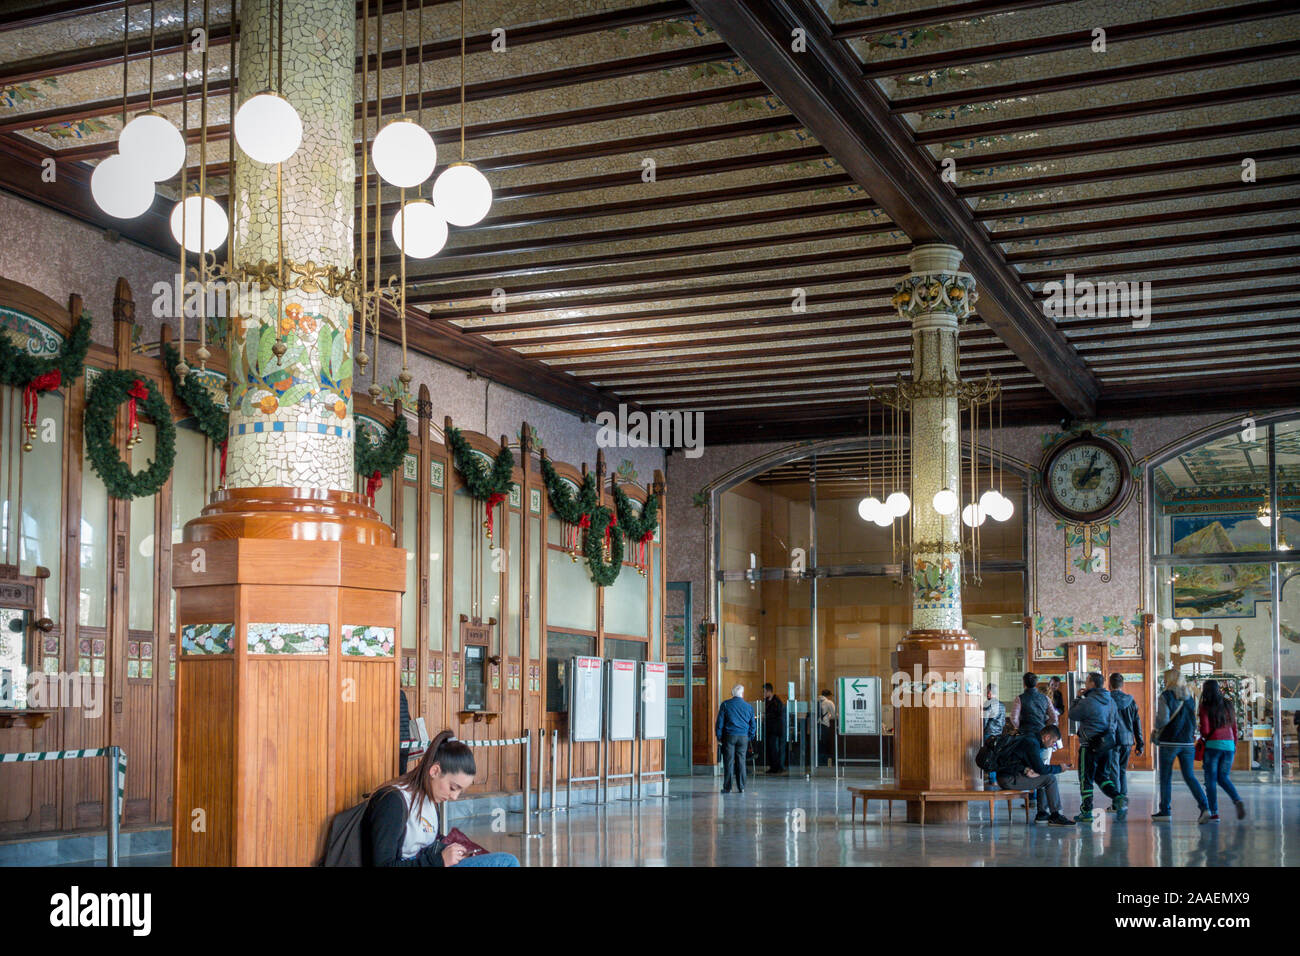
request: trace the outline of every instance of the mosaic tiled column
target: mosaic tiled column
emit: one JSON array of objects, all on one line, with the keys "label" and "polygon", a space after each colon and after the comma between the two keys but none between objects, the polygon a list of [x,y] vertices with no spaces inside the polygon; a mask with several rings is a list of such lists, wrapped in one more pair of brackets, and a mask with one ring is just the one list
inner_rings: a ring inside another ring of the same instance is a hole
[{"label": "mosaic tiled column", "polygon": [[[898,649],[898,665],[909,681],[899,709],[899,784],[906,789],[965,789],[976,785],[973,757],[981,729],[983,653],[963,628],[959,513],[940,514],[932,502],[942,488],[958,492],[961,461],[958,344],[958,322],[967,316],[975,298],[973,277],[959,271],[961,252],[953,246],[935,244],[915,247],[911,255],[911,271],[896,287],[895,304],[901,316],[911,320],[913,328],[911,430],[913,506],[912,593],[912,627]],[[965,820],[966,805],[937,805],[927,808],[926,820]],[[909,804],[909,817],[919,816],[919,804]]]},{"label": "mosaic tiled column", "polygon": [[[232,395],[227,470],[229,488],[280,487],[353,490],[352,311],[347,303],[308,282],[279,294],[275,288],[253,292],[249,314],[232,329],[231,358]],[[283,202],[277,205],[277,167],[254,162],[240,152],[237,167],[236,255],[238,263],[255,268],[261,259],[277,272],[280,209],[283,217],[284,259],[297,269],[285,269],[291,281],[305,268],[349,270],[353,263],[355,6],[335,0],[295,0],[283,3],[282,95],[296,108],[303,123],[303,143],[280,169]],[[267,55],[274,0],[246,0],[241,6],[238,73],[241,102],[275,85],[267,67],[276,68],[276,58]]]},{"label": "mosaic tiled column", "polygon": [[[232,394],[227,487],[218,490],[173,549],[172,581],[176,591],[175,782],[172,847],[174,865],[306,865],[319,858],[332,817],[396,774],[398,763],[398,661],[396,651],[407,555],[365,496],[354,491],[351,309],[344,299],[328,294],[353,259],[355,1],[351,0],[286,0],[283,5],[283,92],[301,116],[304,132],[300,149],[279,169],[237,157],[236,263],[278,278],[278,221],[282,210],[287,283],[259,291],[234,329],[230,352]],[[244,100],[267,88],[267,39],[273,32],[270,0],[246,0],[241,4],[239,90]]]}]

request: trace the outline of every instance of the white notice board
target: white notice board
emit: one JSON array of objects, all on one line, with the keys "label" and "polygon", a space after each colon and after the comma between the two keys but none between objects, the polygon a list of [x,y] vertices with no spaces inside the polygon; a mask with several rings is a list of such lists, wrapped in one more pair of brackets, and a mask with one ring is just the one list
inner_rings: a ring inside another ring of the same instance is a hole
[{"label": "white notice board", "polygon": [[880,733],[880,679],[876,677],[840,677],[838,681],[838,719],[840,735],[874,735]]},{"label": "white notice board", "polygon": [[576,657],[571,660],[569,714],[570,740],[580,742],[592,742],[600,740],[602,716],[602,659],[597,657]]},{"label": "white notice board", "polygon": [[666,662],[643,662],[642,667],[641,721],[642,739],[657,740],[666,738],[666,708],[667,666]]},{"label": "white notice board", "polygon": [[607,706],[608,710],[607,739],[613,741],[632,740],[636,739],[637,697],[637,662],[632,660],[614,660],[607,661],[608,687]]}]

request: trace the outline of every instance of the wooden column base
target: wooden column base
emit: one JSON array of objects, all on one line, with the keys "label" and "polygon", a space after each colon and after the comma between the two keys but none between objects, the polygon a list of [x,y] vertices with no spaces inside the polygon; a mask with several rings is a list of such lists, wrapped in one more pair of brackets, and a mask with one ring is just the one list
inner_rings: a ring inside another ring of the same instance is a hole
[{"label": "wooden column base", "polygon": [[396,774],[401,596],[405,586],[406,552],[394,546],[393,533],[360,495],[277,489],[242,489],[218,493],[173,550],[177,611],[176,741],[173,834],[174,865],[308,865],[320,856],[332,816]]},{"label": "wooden column base", "polygon": [[[898,787],[919,790],[973,790],[979,788],[979,772],[974,763],[974,755],[980,744],[982,724],[984,653],[966,631],[914,631],[909,632],[897,648],[898,669],[907,675],[905,686],[901,690],[897,724]],[[965,805],[938,803],[927,805],[926,821],[957,822],[965,819]],[[920,802],[908,801],[908,820],[920,821]]]}]

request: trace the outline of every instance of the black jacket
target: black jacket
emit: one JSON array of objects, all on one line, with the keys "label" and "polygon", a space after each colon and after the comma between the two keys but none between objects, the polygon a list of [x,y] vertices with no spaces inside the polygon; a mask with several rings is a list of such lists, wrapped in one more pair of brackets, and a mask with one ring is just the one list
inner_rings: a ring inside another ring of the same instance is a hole
[{"label": "black jacket", "polygon": [[1140,715],[1135,699],[1126,692],[1118,690],[1112,690],[1111,695],[1115,702],[1117,710],[1117,728],[1116,732],[1117,742],[1120,746],[1137,746],[1140,750],[1144,744]]},{"label": "black jacket", "polygon": [[1007,750],[999,761],[998,773],[1010,773],[1023,774],[1027,768],[1040,775],[1054,775],[1062,772],[1062,766],[1043,763],[1040,752],[1042,748],[1041,739],[1037,734],[1032,735],[1022,734],[1011,738],[1006,745]]},{"label": "black jacket", "polygon": [[1090,688],[1071,703],[1069,713],[1070,720],[1078,722],[1077,737],[1089,746],[1106,749],[1115,745],[1118,717],[1116,705],[1109,691],[1103,688]]},{"label": "black jacket", "polygon": [[1046,695],[1041,692],[1035,687],[1027,689],[1019,696],[1020,708],[1017,730],[1020,735],[1036,737],[1048,723],[1048,709],[1049,701]]},{"label": "black jacket", "polygon": [[362,819],[362,851],[363,867],[444,867],[441,851],[444,847],[442,840],[442,812],[438,814],[439,838],[409,859],[402,859],[400,855],[405,836],[408,811],[406,802],[401,792],[394,788],[388,788],[371,799]]},{"label": "black jacket", "polygon": [[786,719],[786,712],[785,703],[774,693],[765,703],[765,719],[766,723],[765,734],[770,737],[774,732],[778,737],[783,737]]}]

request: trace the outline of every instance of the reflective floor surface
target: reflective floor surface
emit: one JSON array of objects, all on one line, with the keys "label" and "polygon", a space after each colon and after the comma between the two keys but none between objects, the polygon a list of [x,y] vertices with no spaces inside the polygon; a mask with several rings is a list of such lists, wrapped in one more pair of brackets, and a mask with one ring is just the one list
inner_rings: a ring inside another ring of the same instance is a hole
[{"label": "reflective floor surface", "polygon": [[[1229,801],[1220,802],[1228,812],[1219,824],[1198,825],[1196,808],[1186,791],[1174,790],[1174,820],[1156,823],[1149,818],[1155,807],[1152,774],[1130,776],[1130,820],[1117,824],[1110,813],[1096,827],[1056,828],[1025,823],[1022,809],[1008,822],[1005,805],[998,805],[996,823],[990,823],[987,807],[972,805],[968,823],[921,826],[904,822],[905,805],[895,803],[893,821],[882,820],[883,803],[874,802],[866,824],[850,819],[849,783],[871,786],[877,778],[836,780],[828,776],[807,780],[801,775],[752,779],[746,793],[722,795],[714,777],[673,778],[671,800],[611,804],[603,808],[577,806],[570,812],[542,816],[543,838],[529,840],[472,829],[461,826],[488,849],[513,851],[525,866],[878,866],[901,865],[974,866],[1300,866],[1300,785],[1237,782],[1249,815],[1239,822]],[[1073,817],[1080,801],[1074,776],[1062,775],[1064,810]]]}]

